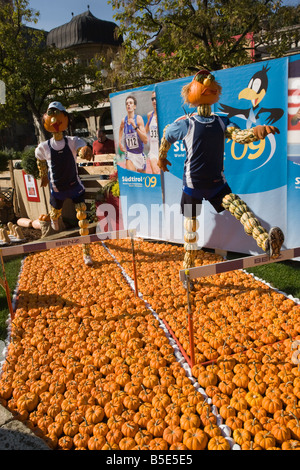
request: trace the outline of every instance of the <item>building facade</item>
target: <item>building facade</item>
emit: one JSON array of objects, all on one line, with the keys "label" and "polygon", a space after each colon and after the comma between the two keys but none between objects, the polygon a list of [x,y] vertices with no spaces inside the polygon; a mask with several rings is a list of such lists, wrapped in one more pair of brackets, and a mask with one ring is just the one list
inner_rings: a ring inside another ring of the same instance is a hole
[{"label": "building facade", "polygon": [[[83,13],[75,16],[67,23],[52,29],[47,35],[47,46],[53,45],[60,49],[69,49],[73,51],[81,62],[88,65],[93,58],[97,55],[106,56],[112,56],[117,53],[123,42],[122,38],[118,33],[118,29],[115,23],[96,18],[89,9]],[[95,140],[97,129],[102,128],[108,135],[112,133],[112,127],[109,98],[109,89],[103,95],[103,99],[93,108],[87,107],[80,107],[75,103],[67,109],[71,116],[72,133],[83,137],[90,141]],[[93,90],[87,86],[85,93],[93,94]]]}]

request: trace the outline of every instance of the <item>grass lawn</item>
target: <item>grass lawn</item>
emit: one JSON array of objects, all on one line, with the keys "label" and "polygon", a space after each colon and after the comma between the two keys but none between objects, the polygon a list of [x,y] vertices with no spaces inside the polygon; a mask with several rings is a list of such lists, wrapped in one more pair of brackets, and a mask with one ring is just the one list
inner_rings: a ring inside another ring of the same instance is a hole
[{"label": "grass lawn", "polygon": [[264,280],[270,284],[277,289],[284,292],[289,295],[291,295],[296,298],[300,299],[300,261],[290,261],[285,261],[256,267],[247,269],[247,271]]},{"label": "grass lawn", "polygon": [[[270,284],[275,288],[300,300],[300,262],[294,261],[283,261],[285,262],[280,262],[248,269],[247,272],[252,273],[259,278],[264,280]],[[15,289],[22,261],[22,257],[20,256],[5,261],[5,270],[10,290],[12,295]],[[0,340],[5,340],[7,337],[7,326],[6,322],[9,313],[6,296],[4,289],[0,286]],[[1,269],[0,275],[3,279],[3,274]]]},{"label": "grass lawn", "polygon": [[[9,286],[11,294],[11,297],[15,289],[17,282],[22,260],[22,257],[18,256],[20,257],[16,257],[6,260],[5,261],[5,272],[6,276]],[[0,290],[0,340],[5,340],[7,336],[7,326],[6,322],[9,313],[6,295],[5,291],[1,285]],[[2,268],[0,268],[0,275],[3,280],[3,275]]]}]

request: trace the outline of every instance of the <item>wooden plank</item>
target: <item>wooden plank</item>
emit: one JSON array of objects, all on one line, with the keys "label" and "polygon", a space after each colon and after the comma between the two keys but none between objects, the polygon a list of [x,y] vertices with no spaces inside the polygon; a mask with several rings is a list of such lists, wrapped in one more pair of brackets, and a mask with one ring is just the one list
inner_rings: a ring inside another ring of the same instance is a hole
[{"label": "wooden plank", "polygon": [[114,168],[107,168],[99,169],[101,168],[99,167],[96,168],[100,168],[96,171],[98,172],[90,173],[86,173],[78,172],[79,176],[82,181],[84,180],[95,179],[102,179],[104,175],[105,176],[110,176],[113,172],[114,174]]},{"label": "wooden plank", "polygon": [[[296,258],[300,256],[300,247],[296,247],[298,248],[284,250],[280,253],[279,257],[275,259],[270,258],[267,254],[257,255],[236,259],[213,264],[202,266],[190,268],[188,272],[190,279],[196,279],[202,277],[213,275],[236,270],[249,268],[261,265],[269,264]],[[182,269],[179,273],[180,280],[185,282],[186,278],[187,270]]]},{"label": "wooden plank", "polygon": [[55,240],[46,241],[27,244],[19,245],[15,245],[10,247],[6,247],[2,248],[2,255],[3,257],[7,256],[32,253],[35,252],[44,251],[55,248],[59,248],[67,246],[74,246],[79,244],[83,244],[95,242],[99,242],[108,239],[119,239],[131,237],[135,236],[135,230],[119,230],[121,231],[101,232],[90,235],[83,236],[79,236],[68,238],[63,238]]},{"label": "wooden plank", "polygon": [[100,186],[98,187],[91,187],[93,188],[88,187],[84,188],[86,189],[86,193],[90,193],[91,191],[91,193],[98,192],[100,188]]}]

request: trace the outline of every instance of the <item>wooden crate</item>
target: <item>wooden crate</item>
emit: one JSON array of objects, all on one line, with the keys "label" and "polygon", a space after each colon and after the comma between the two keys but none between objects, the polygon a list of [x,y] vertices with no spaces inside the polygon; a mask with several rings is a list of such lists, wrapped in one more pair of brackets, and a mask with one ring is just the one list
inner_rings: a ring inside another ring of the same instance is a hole
[{"label": "wooden crate", "polygon": [[78,165],[78,172],[81,179],[86,189],[86,200],[85,198],[87,204],[92,203],[95,199],[96,194],[102,187],[106,185],[110,177],[116,170],[114,166],[114,154],[108,154],[106,155],[99,155],[95,156],[95,161],[93,164],[89,163],[85,160],[79,158],[77,159]]}]

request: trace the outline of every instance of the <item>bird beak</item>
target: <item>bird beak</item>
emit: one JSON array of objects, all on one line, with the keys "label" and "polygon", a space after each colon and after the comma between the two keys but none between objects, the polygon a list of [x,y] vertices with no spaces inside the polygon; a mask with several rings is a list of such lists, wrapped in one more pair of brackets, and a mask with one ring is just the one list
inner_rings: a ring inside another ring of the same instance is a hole
[{"label": "bird beak", "polygon": [[253,89],[249,88],[245,88],[239,93],[238,98],[241,99],[246,99],[250,101],[252,101],[253,106],[255,106],[262,100],[266,93],[265,90],[262,90],[258,95]]}]

